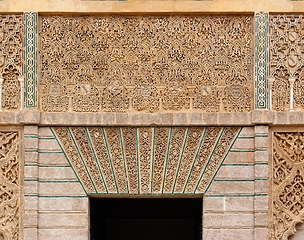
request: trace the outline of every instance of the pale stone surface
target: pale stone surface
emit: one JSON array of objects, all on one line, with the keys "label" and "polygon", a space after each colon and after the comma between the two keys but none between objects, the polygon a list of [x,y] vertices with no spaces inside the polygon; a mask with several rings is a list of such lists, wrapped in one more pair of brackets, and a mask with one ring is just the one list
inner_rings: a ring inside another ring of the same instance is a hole
[{"label": "pale stone surface", "polygon": [[73,172],[72,168],[66,167],[53,167],[49,166],[51,167],[39,168],[39,180],[77,180],[77,179],[74,172]]},{"label": "pale stone surface", "polygon": [[[229,152],[229,153],[226,158],[224,162],[224,164],[253,164],[254,162],[254,152]],[[268,154],[267,157],[268,159]]]},{"label": "pale stone surface", "polygon": [[78,229],[53,229],[39,229],[38,234],[39,239],[47,239],[66,240],[87,240],[89,235],[88,236],[89,232],[87,226],[86,228]]},{"label": "pale stone surface", "polygon": [[60,147],[55,139],[40,139],[39,142],[39,151],[42,152],[60,152],[62,151]]},{"label": "pale stone surface", "polygon": [[65,212],[72,211],[77,212],[75,211],[82,212],[88,212],[89,205],[88,200],[88,198],[66,198],[62,197],[60,198],[39,198],[39,210],[42,211],[60,211]]},{"label": "pale stone surface", "polygon": [[85,194],[83,189],[80,184],[81,183],[75,182],[40,182],[39,185],[39,195],[44,196],[84,196]]},{"label": "pale stone surface", "polygon": [[253,181],[247,182],[218,182],[214,181],[207,192],[207,194],[252,194],[254,187],[254,183]]},{"label": "pale stone surface", "polygon": [[254,207],[254,201],[253,197],[226,197],[225,200],[225,209],[226,211],[235,212],[252,212]]},{"label": "pale stone surface", "polygon": [[232,150],[237,150],[241,149],[242,151],[242,149],[247,150],[253,150],[254,148],[254,139],[248,138],[250,139],[244,139],[238,138],[235,142],[232,148]]},{"label": "pale stone surface", "polygon": [[254,167],[252,166],[222,166],[218,172],[215,178],[217,180],[225,180],[223,179],[232,180],[250,180],[254,179]]},{"label": "pale stone surface", "polygon": [[43,166],[69,166],[69,164],[64,154],[58,153],[46,153],[48,154],[39,153],[39,159],[38,159],[40,167]]},{"label": "pale stone surface", "polygon": [[203,239],[212,240],[246,240],[253,239],[254,234],[254,230],[252,229],[204,229],[203,234]]},{"label": "pale stone surface", "polygon": [[204,213],[203,215],[203,219],[204,227],[207,228],[233,228],[237,226],[239,228],[247,227],[248,228],[253,228],[254,224],[254,218],[252,213],[238,213],[240,214],[233,213],[229,213],[225,212],[227,213]]},{"label": "pale stone surface", "polygon": [[55,229],[66,228],[83,228],[88,227],[88,216],[87,212],[79,213],[75,213],[69,212],[71,213],[57,212],[53,212],[55,211],[49,212],[41,212],[40,210],[39,215],[39,229],[52,229],[57,228]]}]

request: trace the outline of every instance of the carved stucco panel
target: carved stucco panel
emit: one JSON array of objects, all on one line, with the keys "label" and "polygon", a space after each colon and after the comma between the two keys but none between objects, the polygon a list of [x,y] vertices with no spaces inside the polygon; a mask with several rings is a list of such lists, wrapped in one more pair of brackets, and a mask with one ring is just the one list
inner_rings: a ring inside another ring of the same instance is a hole
[{"label": "carved stucco panel", "polygon": [[198,110],[208,112],[245,112],[253,109],[253,16],[245,15],[202,15],[192,16],[184,15],[150,16],[122,16],[118,15],[106,16],[40,16],[40,24],[41,79],[39,88],[42,111],[59,112],[73,111],[77,112],[120,111],[135,111],[154,112],[159,111]]}]

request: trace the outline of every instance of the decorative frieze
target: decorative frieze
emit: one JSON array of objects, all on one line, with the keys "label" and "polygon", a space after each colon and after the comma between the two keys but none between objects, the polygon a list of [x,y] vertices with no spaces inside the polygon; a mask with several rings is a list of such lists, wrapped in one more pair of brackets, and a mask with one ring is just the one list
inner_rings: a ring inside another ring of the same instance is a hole
[{"label": "decorative frieze", "polygon": [[296,225],[303,222],[304,216],[304,154],[303,150],[304,142],[304,132],[274,132],[273,136],[272,165],[272,174],[271,179],[272,191],[271,195],[272,199],[270,207],[271,214],[270,225],[271,228],[270,239],[285,240],[296,232]]},{"label": "decorative frieze", "polygon": [[97,193],[106,194],[154,195],[171,194],[200,194],[205,193],[219,168],[233,144],[241,129],[237,127],[144,127],[137,128],[119,127],[53,127],[52,130],[57,140],[87,194]]},{"label": "decorative frieze", "polygon": [[20,230],[22,228],[21,219],[21,214],[22,214],[20,206],[21,202],[20,197],[20,170],[19,147],[19,132],[9,131],[11,132],[0,131],[1,146],[0,161],[0,227],[0,239],[18,240],[22,238]]},{"label": "decorative frieze", "polygon": [[116,16],[41,16],[40,23],[41,80],[39,88],[42,111],[61,112],[71,111],[78,112],[87,112],[110,111],[116,112],[129,111],[139,111],[154,112],[158,111],[197,110],[208,112],[244,112],[253,110],[253,17],[246,15],[205,15],[189,16],[185,15],[165,16]]}]

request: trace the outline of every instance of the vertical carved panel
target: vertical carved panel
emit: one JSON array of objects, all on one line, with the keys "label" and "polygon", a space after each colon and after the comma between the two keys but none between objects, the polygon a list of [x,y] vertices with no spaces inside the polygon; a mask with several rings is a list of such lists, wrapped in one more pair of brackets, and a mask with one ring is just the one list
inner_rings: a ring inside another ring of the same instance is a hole
[{"label": "vertical carved panel", "polygon": [[21,222],[20,195],[20,173],[19,150],[19,136],[18,132],[5,132],[1,131],[0,134],[1,143],[0,164],[0,231],[0,238],[2,233],[3,239],[18,240],[22,237],[20,234]]},{"label": "vertical carved panel", "polygon": [[103,132],[101,128],[95,127],[93,128],[88,128],[88,132],[91,140],[92,142],[92,146],[96,155],[103,177],[105,181],[106,187],[108,193],[117,193],[117,191],[116,182],[112,173],[113,171],[111,163],[108,159],[109,159],[109,155],[108,154],[106,145],[105,140],[103,136]]},{"label": "vertical carved panel", "polygon": [[108,141],[108,146],[112,163],[116,181],[117,181],[117,186],[119,194],[120,193],[128,193],[127,181],[126,176],[126,171],[125,166],[124,159],[122,155],[122,150],[120,140],[119,129],[117,128],[105,128],[105,132],[107,143]]},{"label": "vertical carved panel", "polygon": [[174,189],[173,190],[176,175],[177,173],[178,167],[183,151],[184,144],[185,140],[186,137],[187,139],[187,132],[188,132],[187,128],[180,127],[180,128],[177,127],[172,129],[172,137],[170,143],[170,148],[166,166],[164,183],[163,192],[166,193],[172,193]]},{"label": "vertical carved panel", "polygon": [[183,154],[178,173],[174,192],[181,193],[183,193],[187,179],[188,178],[190,169],[193,164],[193,162],[197,153],[196,151],[199,150],[203,134],[205,129],[203,128],[190,128],[189,131],[187,140],[185,148]]},{"label": "vertical carved panel", "polygon": [[296,231],[295,227],[297,223],[302,223],[304,218],[304,141],[304,132],[275,132],[273,136],[272,168],[271,185],[272,183],[272,195],[271,210],[272,215],[271,224],[271,239],[287,240],[289,236],[293,235]]},{"label": "vertical carved panel", "polygon": [[[303,42],[303,38],[302,34],[304,30],[304,26],[303,15],[296,14],[288,15],[270,15],[270,73],[271,77],[274,77],[274,82],[272,87],[273,95],[272,102],[273,100],[273,109],[280,111],[289,110],[290,98],[290,90],[293,85],[294,99],[294,107],[302,109],[304,108],[303,73],[304,53]],[[293,83],[293,79],[295,79],[294,86]]]},{"label": "vertical carved panel", "polygon": [[30,108],[35,108],[37,105],[37,68],[36,64],[37,58],[37,13],[31,12],[24,13],[25,23],[25,42],[26,40],[25,49],[25,72],[26,76],[25,85],[25,107]]},{"label": "vertical carved panel", "polygon": [[4,79],[2,89],[3,87],[2,100],[2,107],[6,109],[16,109],[20,107],[20,84],[18,80],[18,76],[19,76],[18,70],[11,65],[9,65],[8,68],[5,68],[2,74],[3,78]]},{"label": "vertical carved panel", "polygon": [[139,158],[140,180],[140,193],[142,194],[146,194],[151,192],[151,181],[152,175],[151,177],[152,169],[152,153],[153,147],[152,149],[153,133],[153,128],[149,127],[151,128],[139,128],[138,131],[138,138],[139,138],[138,142],[139,152],[138,154]]},{"label": "vertical carved panel", "polygon": [[138,177],[139,175],[138,171],[139,171],[138,167],[137,150],[136,143],[137,145],[136,136],[136,128],[122,128],[121,130],[122,134],[124,151],[124,155],[126,163],[126,167],[128,179],[129,190],[131,194],[138,194],[139,192],[139,181]]},{"label": "vertical carved panel", "polygon": [[99,171],[99,166],[98,166],[94,155],[90,146],[90,144],[84,128],[72,127],[74,128],[70,128],[74,139],[76,144],[77,144],[79,153],[87,169],[90,176],[92,176],[92,181],[95,187],[97,192],[102,193],[106,193],[103,180]]},{"label": "vertical carved panel", "polygon": [[241,15],[195,16],[180,15],[164,16],[114,16],[41,16],[40,26],[41,76],[40,88],[43,111],[66,112],[64,111],[84,112],[111,111],[115,112],[128,111],[143,111],[147,112],[196,109],[207,112],[221,111],[230,112],[243,112],[252,110],[253,104],[253,20],[252,16]]},{"label": "vertical carved panel", "polygon": [[217,140],[221,132],[222,128],[216,127],[210,127],[212,128],[207,128],[206,133],[201,146],[198,154],[196,158],[196,160],[190,173],[189,180],[186,187],[186,192],[190,192],[193,193],[196,191],[196,187],[201,177],[209,159],[215,146]]},{"label": "vertical carved panel", "polygon": [[0,73],[4,79],[2,88],[3,94],[2,107],[8,110],[12,110],[16,109],[20,107],[20,84],[17,78],[23,75],[23,60],[22,62],[23,54],[23,19],[22,15],[0,15]]},{"label": "vertical carved panel", "polygon": [[267,85],[268,63],[268,36],[269,14],[264,12],[260,12],[255,14],[255,19],[256,33],[255,40],[256,38],[255,52],[256,56],[255,57],[256,61],[255,70],[256,84],[255,82],[256,88],[256,108],[261,109],[267,109]]},{"label": "vertical carved panel", "polygon": [[155,193],[161,193],[165,167],[166,159],[168,152],[170,128],[156,128],[155,132],[154,157],[152,185],[152,192]]}]

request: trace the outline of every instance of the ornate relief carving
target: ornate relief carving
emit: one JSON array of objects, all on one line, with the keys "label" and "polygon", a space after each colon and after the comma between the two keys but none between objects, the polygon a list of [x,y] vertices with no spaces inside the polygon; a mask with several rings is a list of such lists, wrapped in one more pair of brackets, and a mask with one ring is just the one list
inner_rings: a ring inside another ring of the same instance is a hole
[{"label": "ornate relief carving", "polygon": [[95,127],[97,128],[88,128],[87,131],[88,129],[89,136],[92,142],[92,147],[98,160],[99,165],[106,185],[106,189],[108,193],[117,193],[117,188],[116,183],[114,177],[112,173],[113,171],[111,163],[111,161],[107,161],[108,157],[107,148],[104,137],[103,136],[103,132],[101,128]]},{"label": "ornate relief carving", "polygon": [[84,128],[72,127],[71,130],[72,136],[74,140],[79,148],[78,150],[81,157],[88,171],[88,172],[92,179],[92,181],[97,192],[105,192],[105,189],[103,180],[99,171],[99,167],[98,166],[94,155],[91,148],[90,143],[86,134],[86,130]]},{"label": "ornate relief carving", "polygon": [[77,176],[80,179],[86,193],[91,193],[95,192],[92,182],[89,177],[85,166],[81,158],[80,157],[76,147],[71,136],[67,127],[55,127],[57,128],[52,128],[55,135],[59,141],[59,143],[67,158],[70,163],[73,167]]},{"label": "ornate relief carving", "polygon": [[196,109],[208,112],[217,111],[236,112],[251,111],[253,103],[253,17],[244,15],[210,16],[120,16],[41,16],[40,28],[41,42],[41,73],[40,92],[43,110],[60,112],[71,111],[84,111],[88,112],[105,111],[144,111],[151,112],[167,110]]},{"label": "ornate relief carving", "polygon": [[23,54],[23,19],[22,15],[0,15],[0,78],[2,74],[3,80],[2,93],[2,107],[8,110],[12,110],[16,109],[20,107],[20,84],[18,80],[23,74],[23,64],[22,60]]},{"label": "ornate relief carving", "polygon": [[224,128],[219,140],[210,159],[209,158],[209,163],[206,167],[202,176],[196,192],[200,192],[202,193],[206,191],[211,182],[212,178],[215,174],[223,160],[225,156],[228,152],[231,146],[231,144],[239,131],[239,127],[226,127],[228,128]]},{"label": "ornate relief carving", "polygon": [[154,154],[153,173],[152,184],[152,188],[153,186],[152,192],[160,194],[162,191],[162,186],[164,175],[165,165],[166,161],[166,157],[168,154],[169,136],[171,135],[170,128],[163,128],[159,127],[155,129],[155,133]]},{"label": "ornate relief carving", "polygon": [[303,15],[295,14],[290,15],[271,15],[270,20],[270,73],[274,80],[272,88],[273,95],[272,99],[273,103],[273,109],[280,111],[289,110],[291,92],[293,92],[294,98],[294,107],[303,109],[304,105],[303,80],[303,75],[304,51],[303,38],[302,34],[304,30],[304,26]]},{"label": "ornate relief carving", "polygon": [[3,88],[2,99],[2,107],[6,109],[16,109],[19,107],[20,103],[20,84],[18,80],[18,74],[19,76],[18,70],[11,65],[9,65],[8,68],[5,68],[2,74],[4,80],[3,83],[2,90]]},{"label": "ornate relief carving", "polygon": [[105,128],[105,136],[106,140],[108,143],[109,155],[111,159],[116,181],[117,183],[118,192],[121,193],[128,193],[127,181],[126,176],[125,167],[125,163],[122,155],[122,151],[119,130],[118,128]]},{"label": "ornate relief carving", "polygon": [[302,223],[304,218],[304,182],[303,178],[304,174],[304,132],[275,132],[273,136],[272,180],[272,202],[271,207],[272,214],[270,239],[278,239],[287,240],[289,236],[293,235],[296,231],[295,227],[297,223]]},{"label": "ornate relief carving", "polygon": [[138,194],[139,192],[139,180],[138,178],[139,174],[137,154],[138,150],[136,144],[137,143],[136,138],[136,128],[121,128],[122,138],[123,141],[124,155],[126,163],[126,167],[128,179],[129,192],[132,194]]},{"label": "ornate relief carving", "polygon": [[19,139],[18,132],[5,132],[1,131],[0,134],[1,143],[0,160],[0,224],[1,228],[0,233],[0,237],[2,233],[3,239],[18,240],[21,238],[20,233],[21,224],[20,207],[20,174],[19,151]]},{"label": "ornate relief carving", "polygon": [[119,128],[109,127],[73,127],[69,128],[61,127],[54,127],[53,131],[69,161],[87,193],[118,193],[136,195],[145,195],[149,194],[160,195],[164,194],[203,193],[208,189],[206,184],[211,182],[226,154],[232,146],[240,128],[229,127],[225,128],[217,127],[208,128],[198,127],[174,127],[170,128],[164,127]]}]

